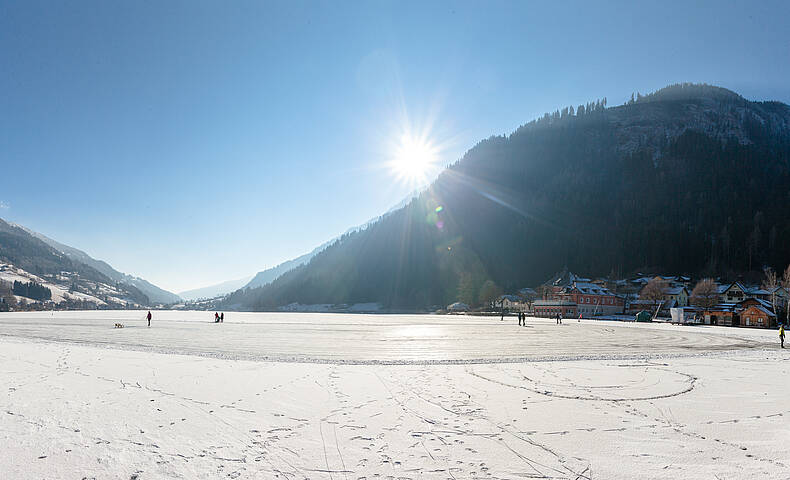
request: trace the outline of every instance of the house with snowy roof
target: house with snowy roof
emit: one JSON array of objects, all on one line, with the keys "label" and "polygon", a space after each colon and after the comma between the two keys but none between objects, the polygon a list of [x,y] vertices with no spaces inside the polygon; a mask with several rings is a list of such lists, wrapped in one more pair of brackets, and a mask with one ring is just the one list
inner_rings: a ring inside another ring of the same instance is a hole
[{"label": "house with snowy roof", "polygon": [[738,326],[739,322],[738,311],[737,305],[733,303],[721,303],[702,312],[703,323],[709,325]]},{"label": "house with snowy roof", "polygon": [[730,284],[719,285],[719,299],[720,303],[724,304],[728,303],[732,304],[740,302],[747,298],[749,289],[739,282],[737,281]]},{"label": "house with snowy roof", "polygon": [[565,267],[562,271],[556,274],[547,281],[544,285],[555,288],[560,288],[572,285],[575,282],[591,282],[591,279],[589,278],[579,276],[567,270]]},{"label": "house with snowy roof", "polygon": [[776,324],[776,314],[774,313],[772,304],[764,300],[757,298],[749,298],[738,304],[739,310],[739,325],[745,327],[768,328]]},{"label": "house with snowy roof", "polygon": [[515,295],[502,295],[496,299],[496,305],[504,309],[511,311],[522,311],[526,304],[522,302],[521,298]]},{"label": "house with snowy roof", "polygon": [[466,312],[470,309],[469,305],[466,304],[461,302],[456,302],[447,306],[447,311],[451,313],[455,313]]},{"label": "house with snowy roof", "polygon": [[779,286],[769,290],[759,286],[749,285],[737,281],[730,284],[719,285],[719,301],[722,303],[738,303],[750,298],[754,298],[766,301],[771,305],[775,297],[777,308],[781,309],[785,308],[790,300],[790,295],[783,287]]},{"label": "house with snowy roof", "polygon": [[786,309],[790,303],[790,293],[783,286],[778,286],[770,291],[768,300],[771,301],[771,295],[775,295],[776,303],[778,309]]},{"label": "house with snowy roof", "polygon": [[689,293],[685,286],[675,286],[673,287],[669,287],[665,292],[668,300],[673,300],[677,307],[684,307],[689,305]]},{"label": "house with snowy roof", "polygon": [[567,285],[554,292],[554,298],[558,300],[570,301],[577,305],[577,313],[584,315],[609,315],[622,313],[624,309],[624,298],[611,292],[609,289],[604,286],[589,282],[578,281],[574,281],[571,285]]},{"label": "house with snowy roof", "polygon": [[722,303],[713,307],[703,311],[704,324],[741,327],[762,328],[772,328],[776,323],[776,315],[770,302],[757,298],[751,297],[736,303]]},{"label": "house with snowy roof", "polygon": [[747,291],[747,295],[756,298],[767,301],[767,302],[772,305],[775,300],[777,309],[784,309],[787,305],[789,296],[787,291],[782,286],[778,286],[769,290],[762,287],[754,287]]}]

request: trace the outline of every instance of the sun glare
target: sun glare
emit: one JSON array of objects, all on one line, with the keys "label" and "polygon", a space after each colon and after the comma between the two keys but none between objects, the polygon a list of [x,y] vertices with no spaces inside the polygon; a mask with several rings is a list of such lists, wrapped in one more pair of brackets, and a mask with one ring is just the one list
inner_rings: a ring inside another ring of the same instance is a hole
[{"label": "sun glare", "polygon": [[401,139],[395,150],[391,166],[394,173],[402,180],[411,183],[423,183],[428,180],[429,174],[436,166],[438,159],[438,155],[436,149],[427,139],[415,138],[409,135],[404,135]]}]

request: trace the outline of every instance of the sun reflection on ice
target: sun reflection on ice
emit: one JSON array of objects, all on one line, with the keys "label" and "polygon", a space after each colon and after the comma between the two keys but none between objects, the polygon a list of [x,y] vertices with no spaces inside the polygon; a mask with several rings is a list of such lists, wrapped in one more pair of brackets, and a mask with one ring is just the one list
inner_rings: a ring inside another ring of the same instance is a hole
[{"label": "sun reflection on ice", "polygon": [[443,335],[443,330],[441,327],[433,325],[415,325],[399,328],[393,331],[393,336],[400,337],[434,337]]}]

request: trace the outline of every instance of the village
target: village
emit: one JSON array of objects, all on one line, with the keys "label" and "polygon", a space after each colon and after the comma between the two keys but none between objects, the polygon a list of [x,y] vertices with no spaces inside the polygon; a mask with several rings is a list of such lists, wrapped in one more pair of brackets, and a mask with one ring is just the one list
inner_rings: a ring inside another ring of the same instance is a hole
[{"label": "village", "polygon": [[[722,282],[709,278],[701,279],[694,284],[689,276],[648,275],[640,274],[628,279],[587,278],[574,274],[566,269],[536,288],[524,288],[513,294],[501,295],[489,305],[490,309],[503,315],[523,313],[533,317],[576,319],[600,319],[646,321],[661,321],[684,324],[698,324],[760,328],[774,328],[781,324],[788,324],[788,306],[790,299],[787,283],[790,278],[790,267],[780,280],[772,269],[765,269],[765,278],[759,286],[738,281]],[[463,311],[467,305],[457,303],[448,307],[448,311]]]}]

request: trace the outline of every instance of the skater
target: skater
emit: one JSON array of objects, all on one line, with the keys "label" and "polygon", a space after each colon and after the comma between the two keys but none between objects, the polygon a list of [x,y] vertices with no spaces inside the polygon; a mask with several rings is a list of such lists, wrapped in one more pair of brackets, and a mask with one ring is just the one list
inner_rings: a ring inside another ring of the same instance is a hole
[{"label": "skater", "polygon": [[214,322],[217,323],[219,323],[220,320],[219,315],[216,311],[215,313],[215,318]]},{"label": "skater", "polygon": [[220,315],[220,323],[224,323],[224,313],[223,311]]},{"label": "skater", "polygon": [[147,314],[148,327],[150,327],[152,315],[150,311],[150,309]]},{"label": "skater", "polygon": [[562,324],[562,321],[563,317],[561,312],[558,316],[559,324]]},{"label": "skater", "polygon": [[784,348],[784,341],[785,337],[784,326],[782,325],[780,325],[779,334],[781,344],[781,348]]}]

